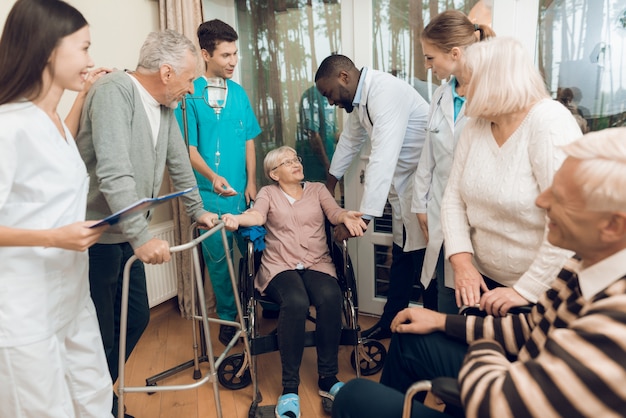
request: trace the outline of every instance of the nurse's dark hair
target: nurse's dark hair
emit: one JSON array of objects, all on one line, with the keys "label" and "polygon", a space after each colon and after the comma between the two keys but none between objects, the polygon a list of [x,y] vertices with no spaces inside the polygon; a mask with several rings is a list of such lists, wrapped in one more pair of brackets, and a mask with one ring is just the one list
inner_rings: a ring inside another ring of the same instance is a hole
[{"label": "nurse's dark hair", "polygon": [[238,40],[238,35],[234,28],[228,24],[218,19],[214,19],[202,23],[197,30],[197,34],[200,48],[206,50],[209,54],[212,57],[217,45],[222,42],[234,42]]},{"label": "nurse's dark hair", "polygon": [[422,41],[426,41],[444,52],[449,52],[455,47],[464,48],[476,42],[495,36],[495,32],[487,25],[472,23],[466,15],[459,11],[455,10],[447,10],[435,16],[422,31],[421,37]]},{"label": "nurse's dark hair", "polygon": [[324,59],[320,65],[315,75],[315,82],[321,79],[324,79],[333,76],[337,74],[341,71],[350,71],[357,68],[356,67],[352,60],[346,56],[338,54],[333,54]]},{"label": "nurse's dark hair", "polygon": [[0,98],[0,104],[10,103],[24,98],[30,100],[37,98],[42,93],[43,85],[43,72],[48,65],[52,52],[63,38],[74,33],[87,25],[87,21],[79,11],[65,2],[58,0],[17,0],[8,15],[0,40]]}]

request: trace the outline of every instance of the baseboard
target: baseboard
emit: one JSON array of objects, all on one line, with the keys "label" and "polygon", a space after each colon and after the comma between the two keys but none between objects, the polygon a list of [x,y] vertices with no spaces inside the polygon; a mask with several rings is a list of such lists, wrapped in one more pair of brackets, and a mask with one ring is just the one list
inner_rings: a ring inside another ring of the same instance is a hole
[{"label": "baseboard", "polygon": [[150,318],[153,319],[163,315],[173,312],[179,313],[178,301],[178,297],[174,297],[155,306],[150,309]]}]

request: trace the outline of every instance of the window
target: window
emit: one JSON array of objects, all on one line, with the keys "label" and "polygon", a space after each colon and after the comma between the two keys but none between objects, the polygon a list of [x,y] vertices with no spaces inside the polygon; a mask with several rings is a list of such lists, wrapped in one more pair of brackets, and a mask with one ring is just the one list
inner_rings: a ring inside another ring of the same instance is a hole
[{"label": "window", "polygon": [[490,5],[492,1],[465,0],[372,0],[372,6],[374,11],[373,32],[374,42],[372,67],[379,70],[389,72],[403,79],[413,86],[428,102],[435,88],[432,83],[439,83],[437,79],[433,80],[430,74],[424,67],[425,62],[420,43],[420,34],[433,16],[445,10],[455,9],[463,12],[473,20],[491,24]]},{"label": "window", "polygon": [[[331,159],[342,121],[342,112],[337,112],[314,87],[314,76],[320,62],[332,53],[341,51],[341,7],[339,0],[235,0],[240,40],[239,47],[241,52],[240,71],[242,75],[242,83],[250,96],[252,105],[263,131],[256,140],[258,164],[261,168],[264,156],[270,150],[283,145],[291,146],[302,156],[306,180],[325,181],[325,171]],[[267,179],[259,178],[258,185],[267,184]]]},{"label": "window", "polygon": [[625,125],[626,103],[626,0],[541,0],[539,15],[538,51],[539,65],[548,87],[554,98],[564,102],[589,130],[598,130],[606,128]]}]

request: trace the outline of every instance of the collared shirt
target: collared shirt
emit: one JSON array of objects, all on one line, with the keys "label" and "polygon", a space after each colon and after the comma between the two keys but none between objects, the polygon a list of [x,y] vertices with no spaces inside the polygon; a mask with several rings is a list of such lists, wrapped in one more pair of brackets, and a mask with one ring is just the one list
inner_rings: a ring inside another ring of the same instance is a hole
[{"label": "collared shirt", "polygon": [[368,68],[367,67],[363,67],[361,71],[359,80],[354,98],[352,103],[355,107],[356,106],[360,105],[361,101],[361,97],[362,89],[366,76]]},{"label": "collared shirt", "polygon": [[623,277],[626,272],[626,268],[623,261],[626,260],[626,248],[584,269],[580,263],[577,267],[576,272],[579,278],[579,283],[583,297],[588,300],[606,288],[614,282]]},{"label": "collared shirt", "polygon": [[456,90],[457,85],[457,81],[456,78],[452,78],[451,83],[451,89],[453,98],[454,112],[454,121],[456,122],[457,117],[466,100],[466,98],[459,95],[458,94]]}]

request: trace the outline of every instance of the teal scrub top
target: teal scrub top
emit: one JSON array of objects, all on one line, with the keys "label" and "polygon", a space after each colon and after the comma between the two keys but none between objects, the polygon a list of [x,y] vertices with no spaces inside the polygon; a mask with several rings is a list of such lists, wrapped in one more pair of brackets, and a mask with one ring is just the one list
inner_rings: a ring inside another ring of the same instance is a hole
[{"label": "teal scrub top", "polygon": [[[230,80],[226,80],[227,86],[226,106],[220,111],[219,121],[214,110],[204,101],[203,96],[207,82],[203,75],[194,81],[194,96],[187,95],[186,106],[189,146],[195,146],[202,157],[209,167],[219,175],[227,179],[230,185],[238,192],[237,196],[229,197],[219,196],[213,192],[212,183],[205,177],[194,171],[206,209],[220,213],[234,212],[239,213],[245,209],[245,198],[244,194],[247,182],[246,165],[246,142],[255,138],[262,131],[253,112],[247,95],[240,85]],[[179,124],[183,130],[183,122],[181,104],[175,111]],[[219,158],[215,155],[219,150]]]}]

